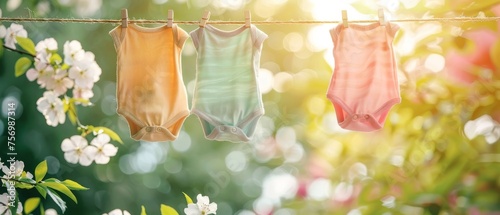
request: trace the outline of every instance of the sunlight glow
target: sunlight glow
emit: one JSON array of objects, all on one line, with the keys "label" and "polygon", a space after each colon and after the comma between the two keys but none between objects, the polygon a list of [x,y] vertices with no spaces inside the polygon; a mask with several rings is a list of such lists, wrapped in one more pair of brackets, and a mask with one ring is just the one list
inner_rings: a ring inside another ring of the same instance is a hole
[{"label": "sunlight glow", "polygon": [[248,159],[247,158],[246,154],[240,151],[233,151],[227,155],[225,159],[226,167],[233,172],[240,172],[244,170],[247,166]]},{"label": "sunlight glow", "polygon": [[354,188],[352,184],[344,182],[340,182],[334,189],[333,194],[333,199],[340,202],[346,201],[352,197],[354,193]]},{"label": "sunlight glow", "polygon": [[332,185],[329,179],[321,178],[319,178],[310,183],[307,189],[308,197],[314,200],[318,200],[319,201],[327,199],[331,196]]},{"label": "sunlight glow", "polygon": [[152,1],[156,4],[160,4],[158,5],[164,4],[168,2],[168,0],[154,0]]},{"label": "sunlight glow", "polygon": [[328,49],[332,49],[333,47],[333,43],[329,31],[332,27],[328,25],[318,25],[320,26],[315,26],[310,29],[307,35],[307,46],[310,51],[315,52],[322,51]]},{"label": "sunlight glow", "polygon": [[319,96],[314,96],[308,99],[307,106],[309,112],[316,115],[321,115],[324,113],[326,106],[324,98]]},{"label": "sunlight glow", "polygon": [[261,94],[266,94],[270,92],[273,88],[274,78],[273,73],[267,69],[261,68],[258,72],[258,81],[259,87]]},{"label": "sunlight glow", "polygon": [[175,141],[172,142],[172,145],[175,150],[179,152],[183,152],[188,151],[191,146],[191,142],[192,144],[191,138],[189,134],[182,130],[181,130],[178,137]]},{"label": "sunlight glow", "polygon": [[400,1],[406,9],[409,9],[414,7],[422,0],[400,0]]},{"label": "sunlight glow", "polygon": [[[254,5],[254,10],[253,10],[256,15],[262,18],[266,19],[270,17],[274,16],[277,11],[278,7],[281,2],[277,2],[276,0],[270,1],[272,0],[257,0]],[[276,2],[279,3],[277,6]]]},{"label": "sunlight glow", "polygon": [[245,5],[247,1],[245,0],[218,0],[220,1],[215,1],[214,4],[215,7],[225,8],[233,10],[237,10],[243,8]]},{"label": "sunlight glow", "polygon": [[274,82],[273,89],[277,92],[282,93],[287,91],[290,87],[290,85],[293,81],[293,76],[287,72],[280,72],[274,76]]},{"label": "sunlight glow", "polygon": [[293,146],[296,142],[296,134],[295,130],[291,127],[283,127],[279,128],[276,134],[276,141],[279,146],[283,149],[287,149]]},{"label": "sunlight glow", "polygon": [[436,54],[430,54],[427,58],[425,62],[425,67],[431,71],[436,73],[442,71],[445,67],[445,59],[442,55]]},{"label": "sunlight glow", "polygon": [[302,49],[302,48],[304,44],[304,40],[302,35],[296,32],[292,32],[292,33],[287,34],[283,40],[283,45],[285,49],[286,50],[290,52],[297,52]]}]

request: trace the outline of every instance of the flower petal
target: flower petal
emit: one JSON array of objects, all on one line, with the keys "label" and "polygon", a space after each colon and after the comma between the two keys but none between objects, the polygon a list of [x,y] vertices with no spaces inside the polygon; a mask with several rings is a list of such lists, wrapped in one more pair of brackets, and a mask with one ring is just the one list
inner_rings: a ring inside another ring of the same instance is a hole
[{"label": "flower petal", "polygon": [[83,166],[90,166],[93,161],[93,159],[88,156],[84,153],[82,153],[79,158],[79,163]]},{"label": "flower petal", "polygon": [[67,138],[62,141],[61,148],[63,152],[67,152],[75,150],[76,146],[75,145],[70,139]]},{"label": "flower petal", "polygon": [[102,153],[107,156],[110,157],[115,156],[117,154],[118,148],[111,144],[105,144],[102,148]]},{"label": "flower petal", "polygon": [[74,164],[78,163],[79,157],[76,153],[75,151],[72,151],[64,153],[64,157],[67,162],[70,163]]},{"label": "flower petal", "polygon": [[99,153],[95,156],[95,160],[96,164],[105,164],[109,163],[110,159],[110,157],[103,155],[105,154]]},{"label": "flower petal", "polygon": [[0,25],[0,38],[4,38],[6,35],[6,27],[4,25]]},{"label": "flower petal", "polygon": [[201,215],[201,211],[200,210],[196,204],[190,203],[192,204],[188,204],[188,207],[184,209],[184,213],[187,215]]},{"label": "flower petal", "polygon": [[26,73],[26,75],[29,81],[33,81],[37,79],[39,72],[33,68],[29,69]]},{"label": "flower petal", "polygon": [[89,145],[88,144],[87,140],[83,137],[79,135],[75,135],[69,138],[71,138],[71,139],[74,143],[76,148],[79,148],[82,149]]},{"label": "flower petal", "polygon": [[203,196],[200,194],[198,194],[197,197],[197,203],[198,205],[202,204],[205,205],[209,205],[210,201],[209,202],[209,197],[207,196]]},{"label": "flower petal", "polygon": [[212,213],[215,214],[218,208],[216,203],[210,203],[208,207],[209,211],[208,210],[208,214]]}]

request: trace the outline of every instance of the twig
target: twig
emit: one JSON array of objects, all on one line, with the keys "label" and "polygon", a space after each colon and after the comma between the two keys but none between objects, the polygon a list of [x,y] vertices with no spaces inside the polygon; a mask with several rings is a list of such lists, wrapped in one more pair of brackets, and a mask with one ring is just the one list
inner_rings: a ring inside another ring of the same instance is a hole
[{"label": "twig", "polygon": [[36,57],[36,56],[30,53],[20,50],[14,49],[5,45],[3,45],[4,48],[8,50],[22,54],[28,55],[34,58]]},{"label": "twig", "polygon": [[16,180],[18,179],[10,179],[2,177],[0,177],[0,179],[8,181],[14,181],[18,183],[22,183],[31,185],[35,186],[38,184],[36,183],[32,183]]}]

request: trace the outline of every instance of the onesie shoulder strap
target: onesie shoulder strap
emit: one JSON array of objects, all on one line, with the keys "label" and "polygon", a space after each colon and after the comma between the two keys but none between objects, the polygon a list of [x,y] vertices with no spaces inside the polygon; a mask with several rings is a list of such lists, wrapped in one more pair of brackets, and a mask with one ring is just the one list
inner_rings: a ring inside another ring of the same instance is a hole
[{"label": "onesie shoulder strap", "polygon": [[340,24],[338,25],[334,28],[330,29],[330,31],[329,31],[332,39],[332,43],[333,42],[335,46],[338,40],[338,38],[342,29],[343,29],[343,25]]},{"label": "onesie shoulder strap", "polygon": [[202,35],[204,27],[200,27],[190,32],[189,34],[191,37],[194,45],[196,49],[199,49],[199,43],[203,35]]},{"label": "onesie shoulder strap", "polygon": [[115,49],[117,51],[119,51],[119,47],[120,47],[122,42],[123,42],[125,38],[126,28],[123,28],[121,25],[116,27],[109,32],[109,34],[112,38],[114,43]]},{"label": "onesie shoulder strap", "polygon": [[178,25],[174,24],[173,23],[172,28],[173,34],[175,42],[176,45],[180,48],[182,48],[185,42],[189,36],[187,32],[182,29],[183,28],[178,27]]},{"label": "onesie shoulder strap", "polygon": [[265,39],[269,38],[268,37],[268,35],[264,32],[256,27],[255,25],[251,24],[250,26],[252,41],[255,47],[260,48]]}]

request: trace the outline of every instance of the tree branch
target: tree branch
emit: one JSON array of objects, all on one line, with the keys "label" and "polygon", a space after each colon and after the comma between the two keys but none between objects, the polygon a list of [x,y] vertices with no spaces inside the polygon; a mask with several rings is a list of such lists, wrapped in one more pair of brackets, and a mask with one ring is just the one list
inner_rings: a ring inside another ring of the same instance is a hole
[{"label": "tree branch", "polygon": [[6,45],[3,45],[4,48],[8,50],[22,54],[31,56],[31,57],[35,58],[36,56],[24,51],[10,48],[11,47],[7,47]]},{"label": "tree branch", "polygon": [[10,179],[2,177],[0,177],[1,180],[12,181],[14,181],[18,183],[22,183],[31,185],[35,186],[38,184],[36,183],[32,183],[16,180],[18,179]]}]

